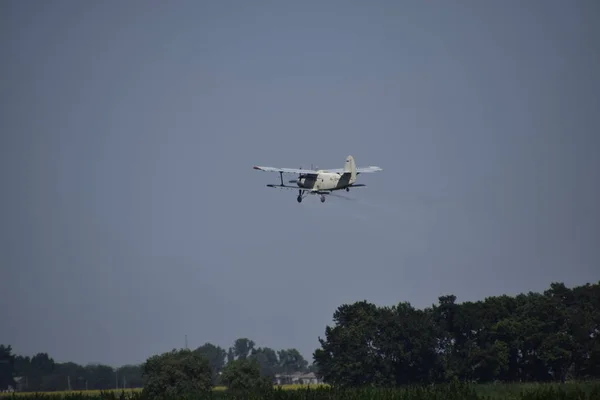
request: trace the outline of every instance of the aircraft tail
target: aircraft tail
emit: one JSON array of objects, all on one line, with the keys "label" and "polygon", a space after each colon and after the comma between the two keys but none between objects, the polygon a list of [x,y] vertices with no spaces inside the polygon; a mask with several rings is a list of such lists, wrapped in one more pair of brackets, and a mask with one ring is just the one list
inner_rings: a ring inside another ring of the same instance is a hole
[{"label": "aircraft tail", "polygon": [[353,156],[349,155],[347,157],[345,161],[344,168],[344,174],[349,173],[350,175],[350,179],[349,183],[352,184],[356,181],[357,174],[356,169],[356,165]]}]

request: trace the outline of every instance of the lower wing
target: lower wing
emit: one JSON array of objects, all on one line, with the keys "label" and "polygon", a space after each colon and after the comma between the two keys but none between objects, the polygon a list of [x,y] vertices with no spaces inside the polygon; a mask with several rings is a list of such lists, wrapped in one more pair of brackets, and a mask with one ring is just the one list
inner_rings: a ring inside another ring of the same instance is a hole
[{"label": "lower wing", "polygon": [[274,184],[267,184],[266,186],[268,187],[286,189],[296,190],[300,190],[312,193],[324,194],[330,192],[328,191],[320,191],[316,189],[301,188],[297,186],[282,185]]},{"label": "lower wing", "polygon": [[297,186],[282,185],[274,184],[267,184],[266,186],[268,187],[285,189],[296,190],[300,190],[314,194],[328,194],[334,191],[341,190],[348,188],[361,187],[365,187],[365,184],[355,184],[342,187],[333,189],[321,190],[317,189],[301,188]]}]

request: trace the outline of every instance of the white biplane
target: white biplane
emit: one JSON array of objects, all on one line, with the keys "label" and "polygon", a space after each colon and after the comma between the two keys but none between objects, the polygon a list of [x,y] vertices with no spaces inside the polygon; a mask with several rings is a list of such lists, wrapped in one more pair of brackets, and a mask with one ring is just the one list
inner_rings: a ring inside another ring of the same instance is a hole
[{"label": "white biplane", "polygon": [[[352,188],[357,187],[364,187],[364,184],[356,184],[357,176],[362,173],[371,173],[381,171],[383,169],[377,166],[372,166],[357,168],[353,157],[350,154],[345,161],[344,167],[339,169],[323,170],[302,169],[255,166],[252,168],[267,172],[279,172],[282,184],[267,184],[268,187],[298,190],[299,192],[297,199],[299,203],[309,194],[319,194],[321,202],[325,202],[325,196],[337,190],[344,190],[348,191]],[[285,185],[283,179],[283,173],[298,174],[298,178],[293,180],[288,181],[288,183],[296,183],[297,186]]]}]

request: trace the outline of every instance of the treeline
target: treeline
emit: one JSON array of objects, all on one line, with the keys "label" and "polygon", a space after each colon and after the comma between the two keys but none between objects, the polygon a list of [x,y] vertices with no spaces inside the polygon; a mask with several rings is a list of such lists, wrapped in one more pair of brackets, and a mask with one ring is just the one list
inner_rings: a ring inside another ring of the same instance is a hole
[{"label": "treeline", "polygon": [[16,389],[30,391],[83,390],[88,389],[113,389],[117,387],[136,387],[143,384],[142,373],[139,365],[126,365],[116,369],[108,365],[96,364],[90,364],[83,366],[73,362],[58,363],[46,353],[37,353],[33,357],[17,355],[13,355],[11,346],[0,345],[0,360],[4,360],[6,368],[0,371],[0,390],[5,390],[9,387]]},{"label": "treeline", "polygon": [[[101,390],[119,388],[137,388],[145,386],[147,378],[143,372],[143,365],[126,365],[116,368],[107,365],[97,364],[80,365],[73,362],[58,363],[46,353],[39,353],[31,357],[13,354],[11,345],[0,345],[0,392],[10,387],[25,391]],[[212,372],[212,383],[216,385],[220,384],[220,375],[226,365],[235,360],[256,360],[260,368],[261,375],[272,378],[277,374],[291,374],[295,372],[308,372],[314,369],[295,348],[277,350],[267,347],[256,347],[255,342],[247,338],[238,338],[228,350],[208,342],[192,351],[206,359]]]},{"label": "treeline", "polygon": [[326,326],[325,338],[319,338],[321,347],[314,352],[314,361],[325,382],[341,386],[394,386],[411,384],[448,382],[454,379],[471,382],[520,382],[535,381],[540,382],[591,379],[600,378],[600,282],[568,289],[563,283],[553,283],[545,292],[489,297],[482,301],[457,303],[455,295],[439,296],[439,303],[424,309],[417,309],[405,301],[390,307],[380,307],[365,301],[340,306],[334,313],[334,326]]},{"label": "treeline", "polygon": [[[11,346],[0,346],[0,391],[9,385],[31,391],[40,391],[126,388],[147,386],[148,370],[162,389],[174,385],[184,391],[186,382],[198,382],[192,371],[198,370],[207,387],[222,384],[228,387],[250,387],[253,377],[259,377],[262,383],[271,382],[274,374],[313,371],[326,382],[338,387],[380,386],[384,387],[449,382],[456,380],[471,382],[558,382],[600,378],[600,282],[571,288],[555,282],[544,292],[489,297],[481,301],[457,303],[455,295],[440,296],[437,303],[424,309],[417,309],[406,301],[387,307],[380,307],[365,301],[342,305],[334,313],[334,325],[325,327],[325,338],[318,338],[321,345],[313,354],[313,367],[294,349],[276,351],[267,347],[256,347],[252,340],[240,338],[227,350],[209,343],[190,351],[152,356],[142,365],[130,365],[115,369],[102,365],[81,366],[74,363],[55,363],[45,352],[31,357],[13,356]],[[183,374],[188,377],[184,380],[174,378]]]}]

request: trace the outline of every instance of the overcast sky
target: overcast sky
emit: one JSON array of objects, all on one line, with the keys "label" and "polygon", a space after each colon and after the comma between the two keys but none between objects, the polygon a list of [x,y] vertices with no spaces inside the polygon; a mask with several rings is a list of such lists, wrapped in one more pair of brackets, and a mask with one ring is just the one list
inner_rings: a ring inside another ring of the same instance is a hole
[{"label": "overcast sky", "polygon": [[[116,365],[142,362],[151,355],[183,346],[186,333],[190,348],[209,342],[228,348],[239,336],[276,349],[296,347],[309,361],[337,306],[365,299],[382,306],[407,301],[420,308],[436,303],[439,296],[452,293],[461,301],[546,289],[555,280],[571,286],[600,281],[600,7],[598,1],[333,1],[4,1],[0,2],[0,187],[0,343],[11,344],[17,354],[49,353],[55,360]],[[358,176],[367,186],[321,204],[315,195],[298,205],[295,192],[266,188],[279,180],[278,174],[255,171],[252,166],[340,168],[351,153],[359,166],[379,165],[383,172]]]}]

